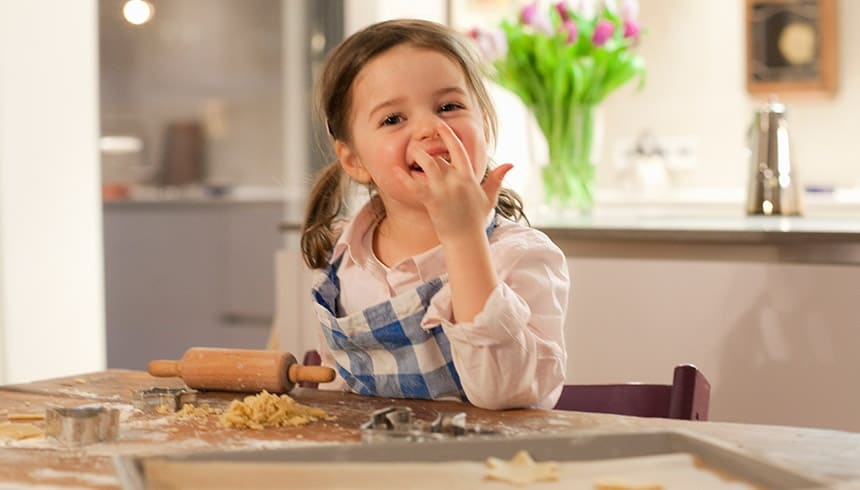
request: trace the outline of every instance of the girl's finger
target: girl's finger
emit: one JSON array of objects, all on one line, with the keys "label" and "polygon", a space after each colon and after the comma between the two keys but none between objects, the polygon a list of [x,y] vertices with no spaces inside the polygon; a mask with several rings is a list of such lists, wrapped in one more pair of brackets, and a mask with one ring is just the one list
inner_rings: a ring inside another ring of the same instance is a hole
[{"label": "girl's finger", "polygon": [[419,186],[405,169],[398,167],[391,169],[396,179],[398,179],[402,185],[407,188],[411,192],[415,193],[420,190]]},{"label": "girl's finger", "polygon": [[442,163],[441,158],[431,156],[431,155],[422,149],[417,149],[415,156],[416,162],[422,169],[428,178],[438,176],[442,170],[442,166],[448,163]]},{"label": "girl's finger", "polygon": [[450,126],[441,121],[437,126],[438,133],[448,151],[450,158],[449,164],[456,170],[461,171],[466,171],[472,174],[471,169],[471,163],[465,148]]}]

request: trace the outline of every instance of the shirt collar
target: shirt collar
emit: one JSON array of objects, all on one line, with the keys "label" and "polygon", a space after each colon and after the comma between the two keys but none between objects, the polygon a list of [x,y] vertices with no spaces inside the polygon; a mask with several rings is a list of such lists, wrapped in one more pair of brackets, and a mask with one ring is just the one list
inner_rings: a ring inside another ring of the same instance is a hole
[{"label": "shirt collar", "polygon": [[[345,253],[349,255],[350,260],[358,264],[366,265],[370,260],[375,260],[372,255],[372,247],[366,246],[368,233],[372,233],[379,219],[373,208],[373,202],[369,201],[363,205],[354,218],[346,223],[338,240],[333,250],[331,262],[337,259],[341,254]],[[444,258],[441,246],[437,246],[408,259],[414,261],[417,269],[423,278],[433,278],[444,272]],[[496,212],[494,208],[488,213],[485,222],[488,239],[496,225]]]}]

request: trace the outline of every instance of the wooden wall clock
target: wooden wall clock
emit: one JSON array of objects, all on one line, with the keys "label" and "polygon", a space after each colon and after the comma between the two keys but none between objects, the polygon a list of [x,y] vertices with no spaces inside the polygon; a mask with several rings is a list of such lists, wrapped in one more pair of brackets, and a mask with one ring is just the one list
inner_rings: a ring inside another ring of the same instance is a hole
[{"label": "wooden wall clock", "polygon": [[750,93],[756,95],[789,95],[796,93],[834,95],[837,87],[836,0],[746,0],[746,28],[747,88]]}]

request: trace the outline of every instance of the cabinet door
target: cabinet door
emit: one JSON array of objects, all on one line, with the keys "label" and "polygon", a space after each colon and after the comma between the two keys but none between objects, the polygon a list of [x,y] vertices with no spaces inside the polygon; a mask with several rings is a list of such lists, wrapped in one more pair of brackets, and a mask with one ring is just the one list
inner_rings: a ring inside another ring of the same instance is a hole
[{"label": "cabinet door", "polygon": [[305,351],[318,349],[318,333],[320,326],[313,309],[311,291],[315,274],[304,264],[301,251],[293,247],[286,247],[276,253],[276,305],[275,326],[278,338],[278,347],[282,350],[292,352],[300,361]]},{"label": "cabinet door", "polygon": [[274,310],[274,254],[280,245],[277,227],[283,213],[281,203],[201,204],[176,203],[172,204],[113,204],[105,207],[104,222],[107,347],[108,368],[144,369],[150,360],[159,358],[178,359],[188,347],[196,346],[264,348]]}]

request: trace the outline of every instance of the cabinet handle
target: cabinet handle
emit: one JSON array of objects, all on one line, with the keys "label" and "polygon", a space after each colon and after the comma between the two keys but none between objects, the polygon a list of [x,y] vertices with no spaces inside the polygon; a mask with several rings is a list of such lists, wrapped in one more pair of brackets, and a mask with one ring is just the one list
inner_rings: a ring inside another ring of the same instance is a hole
[{"label": "cabinet handle", "polygon": [[226,327],[243,327],[247,326],[260,327],[270,327],[273,322],[273,315],[249,313],[227,312],[223,312],[220,316],[221,323]]}]

